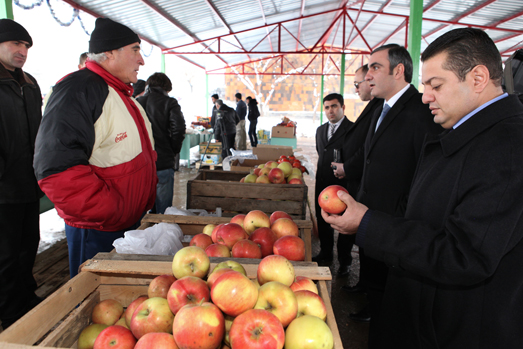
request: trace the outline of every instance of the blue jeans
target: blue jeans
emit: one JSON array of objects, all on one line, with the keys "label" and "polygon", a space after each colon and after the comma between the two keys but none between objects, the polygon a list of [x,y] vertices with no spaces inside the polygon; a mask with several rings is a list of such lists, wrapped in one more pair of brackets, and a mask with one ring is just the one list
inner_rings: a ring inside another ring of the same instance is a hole
[{"label": "blue jeans", "polygon": [[136,230],[140,225],[141,216],[138,222],[127,228],[116,232],[108,232],[91,229],[85,229],[73,227],[65,223],[65,231],[68,244],[70,277],[72,278],[78,274],[78,270],[80,265],[87,260],[93,258],[98,252],[109,252],[113,250],[113,241],[121,237],[124,237],[124,233],[129,230]]},{"label": "blue jeans", "polygon": [[156,193],[156,202],[155,200],[156,213],[161,214],[165,212],[166,208],[172,206],[173,197],[174,177],[174,169],[168,169],[164,170],[157,171],[158,181]]}]

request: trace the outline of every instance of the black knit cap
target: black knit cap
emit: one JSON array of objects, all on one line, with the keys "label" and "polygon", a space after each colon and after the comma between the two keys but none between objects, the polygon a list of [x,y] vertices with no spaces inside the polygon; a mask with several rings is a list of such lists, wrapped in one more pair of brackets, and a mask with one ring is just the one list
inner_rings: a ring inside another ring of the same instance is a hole
[{"label": "black knit cap", "polygon": [[18,23],[10,19],[0,19],[0,43],[8,41],[25,41],[29,43],[30,47],[34,44],[31,37],[25,28]]},{"label": "black knit cap", "polygon": [[118,49],[136,42],[140,43],[141,41],[137,34],[132,31],[131,29],[126,26],[107,18],[98,18],[95,23],[95,28],[92,33],[89,43],[89,53],[100,53]]}]

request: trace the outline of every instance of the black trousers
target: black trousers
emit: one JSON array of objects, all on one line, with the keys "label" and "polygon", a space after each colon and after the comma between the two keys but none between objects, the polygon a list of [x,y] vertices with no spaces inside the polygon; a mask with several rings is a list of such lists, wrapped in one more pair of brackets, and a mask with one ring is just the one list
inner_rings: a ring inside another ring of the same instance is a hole
[{"label": "black trousers", "polygon": [[230,148],[236,149],[235,146],[235,141],[236,133],[231,133],[233,134],[223,135],[217,136],[216,139],[217,140],[222,143],[222,160],[226,158],[227,156],[232,155],[230,151]]},{"label": "black trousers", "polygon": [[[327,223],[326,223],[321,215],[321,209],[316,198],[315,202],[316,208],[316,215],[318,227],[318,231],[320,242],[321,252],[325,254],[332,254],[334,246],[334,229]],[[339,234],[337,244],[338,260],[341,265],[350,265],[352,262],[352,257],[351,253],[355,240],[355,235]]]},{"label": "black trousers", "polygon": [[36,299],[35,291],[37,287],[32,271],[40,240],[39,227],[39,201],[30,203],[14,204],[0,204],[0,318],[4,323],[12,322],[25,314],[29,310],[28,305]]},{"label": "black trousers", "polygon": [[248,133],[252,147],[256,147],[258,142],[257,140],[256,129],[257,123],[257,119],[253,120],[250,120]]}]

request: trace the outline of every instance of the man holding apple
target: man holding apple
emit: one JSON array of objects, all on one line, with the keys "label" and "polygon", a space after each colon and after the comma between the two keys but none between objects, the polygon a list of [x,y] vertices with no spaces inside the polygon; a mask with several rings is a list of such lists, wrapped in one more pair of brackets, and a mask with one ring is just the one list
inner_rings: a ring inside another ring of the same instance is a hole
[{"label": "man holding apple", "polygon": [[377,332],[381,341],[387,347],[420,348],[520,348],[523,344],[523,335],[519,328],[523,322],[523,279],[520,274],[523,250],[523,107],[517,98],[504,93],[501,86],[502,74],[501,57],[492,39],[480,29],[460,28],[446,33],[431,43],[422,55],[423,102],[429,105],[435,122],[447,130],[441,134],[427,137],[412,185],[404,218],[375,210],[355,201],[350,195],[339,192],[339,198],[349,206],[342,216],[321,214],[334,228],[346,234],[356,234],[356,243],[364,248],[368,255],[387,264],[390,268]]}]

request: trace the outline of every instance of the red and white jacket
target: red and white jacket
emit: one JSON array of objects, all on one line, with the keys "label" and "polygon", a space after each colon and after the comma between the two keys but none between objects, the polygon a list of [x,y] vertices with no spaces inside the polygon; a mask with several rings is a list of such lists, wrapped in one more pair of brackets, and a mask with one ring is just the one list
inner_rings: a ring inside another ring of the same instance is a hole
[{"label": "red and white jacket", "polygon": [[154,205],[157,180],[155,163],[156,159],[152,129],[144,110],[131,96],[133,89],[109,73],[96,63],[88,60],[87,68],[70,74],[57,83],[48,101],[36,141],[34,167],[39,186],[55,205],[58,213],[68,225],[80,228],[108,231],[122,230],[136,223],[144,212]]}]

